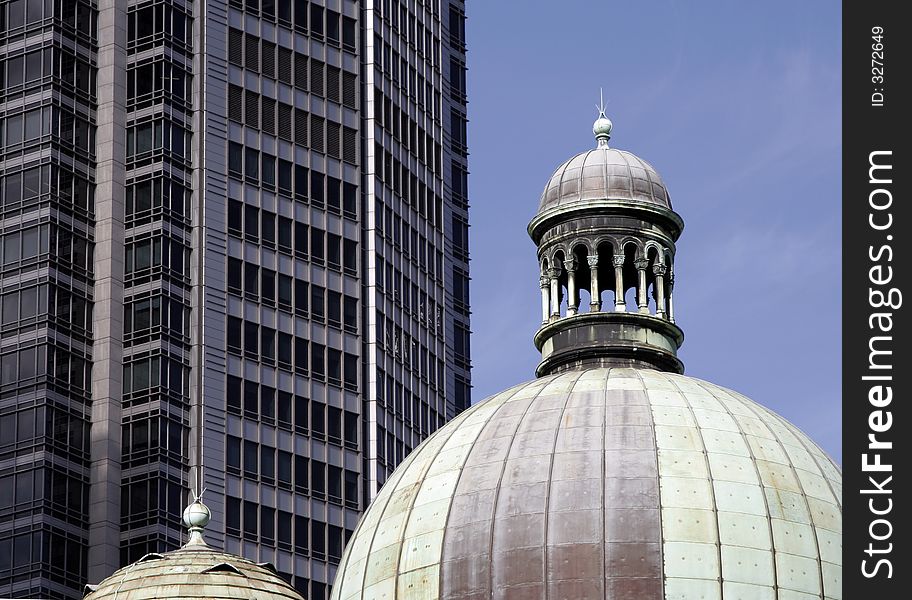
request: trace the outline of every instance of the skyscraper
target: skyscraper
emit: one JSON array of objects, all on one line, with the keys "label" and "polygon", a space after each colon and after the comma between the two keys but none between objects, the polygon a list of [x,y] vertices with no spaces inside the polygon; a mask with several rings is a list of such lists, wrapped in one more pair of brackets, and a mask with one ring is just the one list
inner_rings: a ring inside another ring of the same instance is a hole
[{"label": "skyscraper", "polygon": [[180,516],[190,489],[203,489],[214,517],[206,532],[228,551],[274,563],[309,600],[325,597],[344,543],[367,502],[411,448],[470,403],[464,2],[436,2],[260,0],[166,1],[9,0],[0,4],[0,207],[0,596],[81,597],[81,587],[150,552],[176,548],[182,539]]}]

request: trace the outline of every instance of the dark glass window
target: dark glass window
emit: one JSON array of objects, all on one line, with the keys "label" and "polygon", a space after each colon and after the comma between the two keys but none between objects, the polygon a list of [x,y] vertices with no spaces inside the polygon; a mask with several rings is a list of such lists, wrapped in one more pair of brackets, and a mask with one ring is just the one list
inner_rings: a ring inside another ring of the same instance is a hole
[{"label": "dark glass window", "polygon": [[229,375],[227,379],[227,403],[228,411],[237,414],[241,414],[241,397],[242,379]]},{"label": "dark glass window", "polygon": [[248,440],[244,440],[243,447],[243,467],[245,476],[257,477],[258,469],[258,447],[256,443]]},{"label": "dark glass window", "polygon": [[250,536],[255,537],[257,534],[258,526],[258,520],[257,516],[258,510],[258,506],[256,503],[249,501],[243,501],[243,526],[245,537]]},{"label": "dark glass window", "polygon": [[229,142],[228,168],[229,174],[237,177],[241,177],[243,173],[243,147],[239,144],[233,142]]},{"label": "dark glass window", "polygon": [[239,471],[241,467],[241,439],[234,436],[228,436],[226,452],[226,463],[228,468]]}]

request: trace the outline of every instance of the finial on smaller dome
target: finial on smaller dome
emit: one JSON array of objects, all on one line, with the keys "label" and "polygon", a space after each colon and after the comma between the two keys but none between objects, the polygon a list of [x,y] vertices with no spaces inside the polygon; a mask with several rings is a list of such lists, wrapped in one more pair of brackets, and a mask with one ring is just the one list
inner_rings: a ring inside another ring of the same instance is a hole
[{"label": "finial on smaller dome", "polygon": [[613,126],[612,121],[606,117],[605,108],[602,89],[600,87],[600,103],[596,107],[598,111],[598,117],[593,125],[593,132],[597,141],[597,147],[602,148],[608,148],[608,143]]},{"label": "finial on smaller dome", "polygon": [[184,523],[188,528],[190,537],[186,545],[205,545],[202,533],[204,528],[211,519],[211,513],[207,506],[201,502],[202,493],[198,496],[194,495],[194,501],[184,509],[182,517]]}]

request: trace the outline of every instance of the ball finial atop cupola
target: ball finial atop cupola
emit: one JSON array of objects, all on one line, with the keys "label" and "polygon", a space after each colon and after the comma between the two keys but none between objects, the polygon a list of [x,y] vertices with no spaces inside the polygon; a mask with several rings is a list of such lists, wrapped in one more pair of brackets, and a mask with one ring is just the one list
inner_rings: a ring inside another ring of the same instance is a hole
[{"label": "ball finial atop cupola", "polygon": [[201,498],[198,497],[184,509],[182,516],[183,522],[188,528],[190,536],[187,545],[200,544],[205,545],[202,533],[205,527],[209,522],[211,518],[211,513],[208,507],[201,502]]},{"label": "ball finial atop cupola", "polygon": [[593,133],[597,141],[598,148],[607,148],[611,135],[613,127],[612,121],[606,116],[603,98],[601,89],[600,92],[600,104],[596,107],[598,111],[598,116],[593,125]]}]

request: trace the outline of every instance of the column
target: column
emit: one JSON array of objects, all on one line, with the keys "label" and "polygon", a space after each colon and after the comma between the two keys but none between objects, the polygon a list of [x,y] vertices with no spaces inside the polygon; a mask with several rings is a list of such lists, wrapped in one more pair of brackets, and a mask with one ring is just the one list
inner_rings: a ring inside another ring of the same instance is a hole
[{"label": "column", "polygon": [[575,275],[577,267],[577,262],[575,257],[564,261],[564,265],[568,275],[568,301],[567,316],[573,316],[577,314],[578,310],[579,302],[575,279]]},{"label": "column", "polygon": [[590,271],[590,312],[597,312],[601,310],[600,289],[598,279],[598,255],[588,256],[587,261]]},{"label": "column", "polygon": [[550,309],[550,281],[548,277],[543,274],[540,278],[541,297],[542,305],[542,323],[546,323],[549,321]]},{"label": "column", "polygon": [[119,567],[122,453],[121,438],[122,417],[123,329],[125,210],[123,195],[126,173],[124,166],[127,81],[127,2],[123,0],[103,0],[96,4],[98,41],[97,58],[96,175],[94,249],[94,287],[92,359],[92,388],[88,506],[84,516],[88,524],[88,540],[86,562],[88,581],[95,582],[109,575]]},{"label": "column", "polygon": [[621,255],[615,255],[613,258],[613,264],[615,272],[615,312],[626,312],[626,305],[624,295],[623,268],[625,261],[625,256]]},{"label": "column", "polygon": [[642,314],[649,314],[648,304],[646,270],[649,265],[649,260],[645,258],[634,260],[634,264],[638,272],[637,301],[638,299],[638,312]]},{"label": "column", "polygon": [[665,298],[664,279],[667,269],[667,267],[663,264],[655,264],[653,267],[653,273],[655,277],[655,285],[656,316],[660,318],[666,318],[666,307]]},{"label": "column", "polygon": [[560,297],[559,278],[561,270],[558,268],[550,268],[548,274],[550,279],[551,313],[550,320],[557,320],[560,316]]},{"label": "column", "polygon": [[668,297],[667,302],[668,316],[668,320],[673,323],[675,322],[674,313],[673,296],[673,292],[674,276],[673,271],[668,274]]}]

